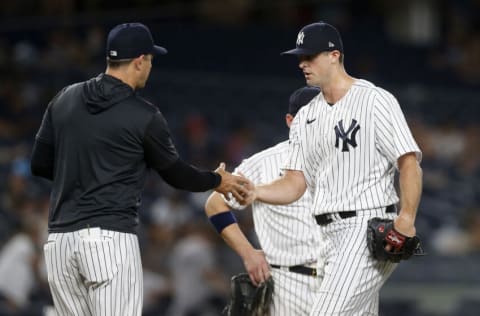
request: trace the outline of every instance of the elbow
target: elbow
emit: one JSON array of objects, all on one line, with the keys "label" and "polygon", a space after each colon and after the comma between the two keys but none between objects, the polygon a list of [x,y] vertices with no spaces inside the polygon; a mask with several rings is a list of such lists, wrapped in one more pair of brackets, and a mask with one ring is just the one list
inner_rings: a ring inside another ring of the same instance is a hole
[{"label": "elbow", "polygon": [[53,180],[53,171],[51,168],[43,166],[44,165],[36,164],[33,160],[30,166],[31,174],[34,176],[41,177],[45,178],[49,180]]},{"label": "elbow", "polygon": [[42,167],[34,161],[32,159],[30,166],[30,170],[32,175],[35,176],[41,176],[42,174]]},{"label": "elbow", "polygon": [[33,163],[31,163],[30,166],[30,170],[32,175],[34,176],[38,176],[38,167]]},{"label": "elbow", "polygon": [[297,201],[305,194],[306,188],[307,187],[300,187],[298,186],[291,190],[291,194],[289,198],[283,203],[281,204],[289,204],[293,203]]},{"label": "elbow", "polygon": [[291,191],[294,192],[294,197],[295,201],[296,201],[302,197],[305,193],[307,188],[307,186],[303,173],[304,172],[298,171],[293,172],[289,171],[288,176],[291,180],[293,184],[294,185],[290,187],[295,189]]},{"label": "elbow", "polygon": [[298,191],[297,200],[301,198],[305,193],[307,188],[307,186],[305,182],[306,181],[302,181],[302,183],[301,181],[298,187],[299,189]]},{"label": "elbow", "polygon": [[204,205],[206,215],[209,217],[216,214],[230,210],[229,209],[229,208],[223,200],[219,193],[215,192],[213,192],[209,197],[205,203],[205,207]]},{"label": "elbow", "polygon": [[207,217],[209,217],[215,213],[214,211],[213,202],[212,200],[215,193],[212,193],[208,198],[205,203],[204,207],[205,211],[205,215],[206,213]]},{"label": "elbow", "polygon": [[46,179],[53,180],[54,168],[54,150],[53,146],[39,142],[35,142],[32,152],[31,160],[30,165],[30,170],[32,175],[46,178]]}]

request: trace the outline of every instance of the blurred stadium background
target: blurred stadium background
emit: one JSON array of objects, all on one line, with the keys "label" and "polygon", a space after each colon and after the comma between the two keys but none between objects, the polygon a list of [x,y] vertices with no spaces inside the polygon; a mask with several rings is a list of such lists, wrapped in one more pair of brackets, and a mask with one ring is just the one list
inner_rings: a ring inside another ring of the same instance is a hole
[{"label": "blurred stadium background", "polygon": [[[224,160],[229,171],[245,157],[288,137],[284,119],[289,94],[304,84],[295,59],[279,56],[279,52],[293,47],[299,28],[322,19],[337,26],[344,37],[346,69],[351,75],[369,80],[388,89],[398,98],[416,138],[423,150],[424,192],[417,221],[417,230],[424,241],[428,256],[402,263],[381,291],[381,316],[480,315],[480,92],[480,0],[333,1],[293,0],[117,0],[113,2],[89,0],[18,0],[0,1],[0,174],[0,316],[27,316],[47,315],[51,302],[43,264],[42,243],[46,239],[49,183],[30,176],[29,157],[32,143],[44,110],[52,97],[63,86],[92,77],[104,70],[104,41],[109,29],[117,23],[139,21],[150,27],[157,43],[169,49],[169,55],[155,59],[150,81],[142,94],[157,105],[169,121],[179,151],[187,161],[206,168],[214,168]],[[219,315],[229,295],[229,276],[243,270],[242,262],[209,227],[202,208],[207,194],[189,194],[168,188],[155,173],[149,177],[141,212],[140,236],[145,272],[145,316],[168,315],[172,316]],[[251,239],[255,241],[250,215],[239,215]]]}]

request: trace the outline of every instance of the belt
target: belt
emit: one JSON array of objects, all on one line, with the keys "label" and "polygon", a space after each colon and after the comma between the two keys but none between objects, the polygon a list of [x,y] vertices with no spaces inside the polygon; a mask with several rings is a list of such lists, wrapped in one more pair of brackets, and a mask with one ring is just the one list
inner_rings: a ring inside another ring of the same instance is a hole
[{"label": "belt", "polygon": [[[318,225],[324,226],[334,221],[336,215],[341,218],[344,219],[356,216],[357,215],[357,211],[341,211],[343,212],[329,213],[314,216]],[[387,206],[385,212],[388,213],[396,213],[396,207],[394,204]]]},{"label": "belt", "polygon": [[287,270],[291,272],[298,273],[304,275],[313,276],[317,276],[317,269],[301,265],[299,265],[287,267],[276,265],[269,265],[273,268],[278,269],[283,269]]}]

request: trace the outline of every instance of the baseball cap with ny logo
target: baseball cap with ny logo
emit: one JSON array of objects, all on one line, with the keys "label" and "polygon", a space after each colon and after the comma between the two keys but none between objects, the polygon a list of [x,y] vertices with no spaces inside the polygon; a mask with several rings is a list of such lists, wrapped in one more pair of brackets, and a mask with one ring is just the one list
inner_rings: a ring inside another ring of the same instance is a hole
[{"label": "baseball cap with ny logo", "polygon": [[302,28],[298,34],[296,42],[296,48],[281,53],[281,55],[315,55],[324,51],[330,51],[337,50],[343,53],[343,45],[341,37],[337,29],[328,23],[322,22],[319,22],[310,24]]}]

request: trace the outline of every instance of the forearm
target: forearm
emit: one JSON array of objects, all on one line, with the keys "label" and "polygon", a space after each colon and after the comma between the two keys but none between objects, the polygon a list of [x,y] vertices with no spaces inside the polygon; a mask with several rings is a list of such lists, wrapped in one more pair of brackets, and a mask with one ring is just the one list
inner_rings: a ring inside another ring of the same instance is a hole
[{"label": "forearm", "polygon": [[399,161],[399,166],[400,174],[399,178],[400,192],[400,200],[401,210],[400,215],[405,219],[413,223],[415,220],[422,190],[422,171],[414,155],[415,154],[406,154],[410,156],[404,158],[402,161]]},{"label": "forearm", "polygon": [[256,199],[261,202],[277,205],[283,205],[292,203],[299,199],[305,192],[306,188],[305,179],[301,171],[296,171],[288,170],[283,177],[279,178],[268,184],[262,185],[258,185],[256,188]]},{"label": "forearm", "polygon": [[[251,252],[255,251],[254,247],[251,244],[241,230],[237,223],[233,223],[223,229],[220,233],[221,236],[227,244],[233,250],[241,257],[245,260]],[[214,192],[210,196],[206,203],[205,208],[206,216],[211,217],[217,214],[230,211],[230,208],[225,202],[219,193]]]},{"label": "forearm", "polygon": [[244,262],[248,260],[248,258],[257,250],[253,246],[248,240],[244,234],[241,230],[238,224],[232,224],[224,229],[221,234],[221,236],[228,246],[233,250],[241,257]]},{"label": "forearm", "polygon": [[220,184],[221,178],[217,173],[210,171],[204,171],[197,168],[184,162],[180,158],[177,161],[167,168],[157,171],[162,178],[169,184],[177,189],[181,189],[193,192],[203,192],[215,188]]},{"label": "forearm", "polygon": [[239,227],[229,209],[229,206],[218,192],[213,192],[205,204],[205,211],[211,222],[216,229],[227,244],[233,250],[242,258],[245,268],[249,275],[254,285],[258,286],[270,277],[269,265],[262,250],[258,250],[253,247]]}]

